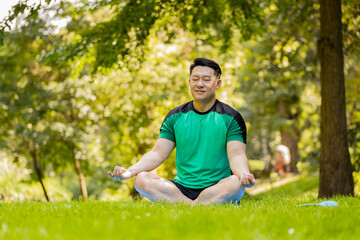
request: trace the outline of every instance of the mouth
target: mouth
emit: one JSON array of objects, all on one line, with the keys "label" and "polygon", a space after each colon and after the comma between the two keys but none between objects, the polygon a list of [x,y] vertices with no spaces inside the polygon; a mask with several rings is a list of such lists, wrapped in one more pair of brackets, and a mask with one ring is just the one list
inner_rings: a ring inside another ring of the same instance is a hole
[{"label": "mouth", "polygon": [[199,90],[195,90],[196,93],[205,93],[205,91]]}]

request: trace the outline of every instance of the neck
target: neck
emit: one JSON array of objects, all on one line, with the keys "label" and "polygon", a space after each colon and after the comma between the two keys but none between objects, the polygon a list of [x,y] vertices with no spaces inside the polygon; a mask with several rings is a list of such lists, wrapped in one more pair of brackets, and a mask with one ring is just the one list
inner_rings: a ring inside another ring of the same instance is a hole
[{"label": "neck", "polygon": [[215,98],[210,101],[205,102],[201,102],[196,100],[193,101],[194,108],[199,112],[206,112],[211,109],[211,107],[215,104],[216,98]]}]

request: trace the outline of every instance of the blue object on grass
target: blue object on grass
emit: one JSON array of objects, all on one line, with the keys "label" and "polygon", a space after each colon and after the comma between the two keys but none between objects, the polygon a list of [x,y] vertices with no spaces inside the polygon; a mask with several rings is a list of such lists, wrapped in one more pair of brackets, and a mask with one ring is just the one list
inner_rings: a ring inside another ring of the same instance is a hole
[{"label": "blue object on grass", "polygon": [[325,202],[317,203],[311,203],[307,204],[297,205],[297,207],[301,206],[305,206],[316,205],[324,207],[328,207],[332,208],[333,207],[337,207],[338,205],[338,203],[334,201],[323,201]]}]

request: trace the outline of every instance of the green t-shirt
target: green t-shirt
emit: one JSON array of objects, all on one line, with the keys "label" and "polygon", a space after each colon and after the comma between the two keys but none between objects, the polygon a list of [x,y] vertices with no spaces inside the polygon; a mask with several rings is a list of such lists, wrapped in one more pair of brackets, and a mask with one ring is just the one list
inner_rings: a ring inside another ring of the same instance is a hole
[{"label": "green t-shirt", "polygon": [[226,104],[216,100],[214,106],[206,112],[198,112],[193,106],[193,100],[170,111],[164,120],[160,130],[159,138],[164,138],[176,143],[176,161],[177,175],[174,181],[186,187],[196,189],[208,187],[231,175],[230,165],[227,155],[226,144],[230,141],[240,141],[246,144],[246,128],[244,120],[238,112]]}]

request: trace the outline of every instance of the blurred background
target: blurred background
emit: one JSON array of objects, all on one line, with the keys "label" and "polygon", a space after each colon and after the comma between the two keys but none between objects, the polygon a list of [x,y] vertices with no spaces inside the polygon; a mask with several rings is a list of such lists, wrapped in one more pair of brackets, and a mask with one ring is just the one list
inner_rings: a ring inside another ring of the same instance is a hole
[{"label": "blurred background", "polygon": [[[209,58],[218,62],[222,68],[223,85],[218,93],[218,99],[227,103],[239,111],[246,122],[248,133],[247,153],[252,171],[261,184],[308,173],[317,176],[319,169],[320,137],[320,65],[317,49],[320,27],[319,2],[306,0],[296,1],[177,0],[37,1],[1,1],[0,60],[0,200],[16,200],[57,201],[79,199],[120,200],[138,197],[131,180],[119,182],[110,179],[106,173],[116,165],[128,167],[138,161],[142,155],[151,149],[157,138],[161,124],[169,110],[192,99],[188,89],[189,67],[195,57]],[[349,149],[355,185],[355,195],[360,196],[360,114],[359,110],[360,94],[360,4],[355,1],[343,0],[342,5],[343,41],[345,64],[346,111]],[[171,179],[176,175],[174,152],[168,160],[155,171],[160,176]]]}]

